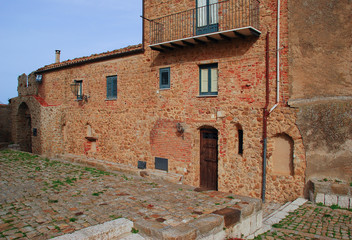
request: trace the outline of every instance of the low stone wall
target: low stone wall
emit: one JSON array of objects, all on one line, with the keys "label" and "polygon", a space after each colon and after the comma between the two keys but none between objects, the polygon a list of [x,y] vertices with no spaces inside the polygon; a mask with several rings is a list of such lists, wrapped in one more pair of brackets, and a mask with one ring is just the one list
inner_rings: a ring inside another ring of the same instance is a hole
[{"label": "low stone wall", "polygon": [[309,197],[312,202],[317,203],[322,203],[327,206],[337,205],[342,208],[348,208],[352,209],[352,187],[348,183],[336,181],[323,180],[319,180],[313,179],[315,180],[310,180],[308,184],[309,188]]},{"label": "low stone wall", "polygon": [[255,232],[262,227],[262,205],[260,200],[246,197],[238,197],[241,201],[236,203],[234,206],[215,211],[211,213],[185,223],[180,224],[176,226],[166,226],[160,223],[143,220],[134,223],[134,228],[138,229],[140,235],[147,239],[217,239],[224,239],[227,237],[239,238],[248,236]]}]

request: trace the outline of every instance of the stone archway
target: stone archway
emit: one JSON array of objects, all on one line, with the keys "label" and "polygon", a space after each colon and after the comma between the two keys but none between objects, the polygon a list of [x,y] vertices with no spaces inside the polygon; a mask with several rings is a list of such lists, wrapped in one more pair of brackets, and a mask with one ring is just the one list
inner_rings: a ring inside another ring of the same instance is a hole
[{"label": "stone archway", "polygon": [[32,133],[31,120],[31,116],[30,111],[28,105],[24,102],[22,102],[19,107],[17,115],[17,142],[20,146],[20,150],[28,152],[32,152]]}]

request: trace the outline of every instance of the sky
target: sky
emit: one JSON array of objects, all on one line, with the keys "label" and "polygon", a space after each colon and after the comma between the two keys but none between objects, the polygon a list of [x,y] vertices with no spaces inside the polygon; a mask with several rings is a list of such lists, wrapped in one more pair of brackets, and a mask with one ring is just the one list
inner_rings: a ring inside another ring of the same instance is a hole
[{"label": "sky", "polygon": [[142,0],[22,0],[0,0],[0,103],[7,104],[9,99],[17,96],[17,77],[23,73],[28,74],[44,66],[55,62],[55,50],[61,50],[61,61],[113,50],[141,43],[142,35]]}]

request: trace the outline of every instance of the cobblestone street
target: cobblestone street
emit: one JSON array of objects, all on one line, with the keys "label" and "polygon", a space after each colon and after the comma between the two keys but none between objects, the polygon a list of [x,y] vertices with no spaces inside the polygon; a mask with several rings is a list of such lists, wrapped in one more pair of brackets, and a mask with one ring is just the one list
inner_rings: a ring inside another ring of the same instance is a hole
[{"label": "cobblestone street", "polygon": [[0,239],[46,239],[75,231],[122,217],[134,221],[142,219],[154,221],[171,226],[197,218],[203,215],[228,206],[239,205],[239,201],[234,195],[210,191],[201,193],[193,191],[193,187],[162,182],[122,173],[110,173],[96,169],[48,159],[22,152],[7,151],[0,151]]},{"label": "cobblestone street", "polygon": [[[134,221],[142,219],[159,222],[166,225],[175,226],[182,222],[186,223],[191,220],[225,207],[241,204],[237,196],[230,194],[211,191],[201,193],[195,192],[193,187],[162,182],[124,173],[107,172],[92,168],[40,157],[26,153],[5,150],[0,152],[0,239],[46,239],[72,232],[122,217]],[[307,202],[297,210],[291,213],[269,231],[256,237],[256,239],[352,239],[352,211],[316,205]],[[264,205],[264,217],[273,211],[279,209],[279,204],[269,205]]]},{"label": "cobblestone street", "polygon": [[335,207],[318,206],[311,203],[312,202],[307,202],[298,209],[290,214],[278,223],[273,225],[272,230],[254,238],[257,239],[352,239],[352,211],[340,209],[335,209]]}]

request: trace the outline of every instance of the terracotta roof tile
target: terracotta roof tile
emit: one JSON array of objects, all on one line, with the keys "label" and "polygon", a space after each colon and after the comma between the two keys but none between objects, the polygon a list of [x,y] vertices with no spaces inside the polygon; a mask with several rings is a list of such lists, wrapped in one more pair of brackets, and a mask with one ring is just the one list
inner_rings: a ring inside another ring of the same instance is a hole
[{"label": "terracotta roof tile", "polygon": [[123,48],[111,51],[104,52],[99,54],[93,54],[89,56],[82,57],[73,59],[72,60],[70,59],[59,63],[55,63],[48,65],[45,66],[35,71],[38,73],[51,70],[53,70],[58,68],[62,68],[68,66],[85,63],[86,62],[94,61],[98,61],[98,60],[110,57],[118,56],[123,54],[130,53],[135,52],[133,51],[143,50],[143,48],[142,44],[137,44],[139,45],[133,45]]}]

